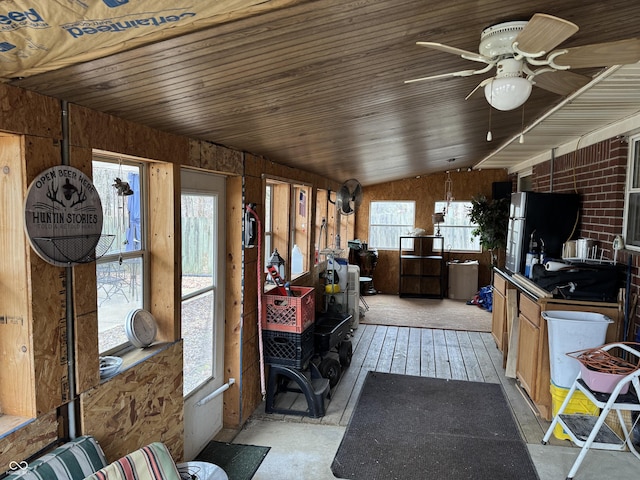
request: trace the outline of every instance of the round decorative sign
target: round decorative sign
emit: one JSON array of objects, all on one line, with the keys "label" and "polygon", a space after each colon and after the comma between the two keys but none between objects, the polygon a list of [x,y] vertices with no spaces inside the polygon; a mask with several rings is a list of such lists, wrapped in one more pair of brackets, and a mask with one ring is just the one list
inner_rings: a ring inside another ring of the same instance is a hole
[{"label": "round decorative sign", "polygon": [[41,172],[32,182],[28,189],[25,201],[25,229],[31,245],[38,255],[48,262],[57,266],[70,266],[95,260],[95,248],[100,240],[103,221],[102,204],[97,191],[90,178],[78,169],[68,166],[56,166]]}]

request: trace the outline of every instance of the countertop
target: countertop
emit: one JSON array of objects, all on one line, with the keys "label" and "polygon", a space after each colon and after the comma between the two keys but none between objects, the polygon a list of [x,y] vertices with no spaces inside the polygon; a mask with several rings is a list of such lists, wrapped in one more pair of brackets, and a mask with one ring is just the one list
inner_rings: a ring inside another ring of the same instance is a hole
[{"label": "countertop", "polygon": [[507,281],[536,301],[542,298],[553,298],[552,293],[540,287],[534,282],[523,275],[517,273],[512,275],[510,272],[494,267],[494,272],[502,277]]},{"label": "countertop", "polygon": [[524,293],[536,302],[542,303],[550,301],[559,302],[570,304],[581,304],[594,303],[603,306],[617,306],[619,302],[609,302],[594,300],[574,300],[554,297],[552,293],[538,285],[530,279],[521,274],[517,273],[513,274],[500,268],[494,267],[494,273],[501,276],[508,282],[512,284],[519,290]]}]

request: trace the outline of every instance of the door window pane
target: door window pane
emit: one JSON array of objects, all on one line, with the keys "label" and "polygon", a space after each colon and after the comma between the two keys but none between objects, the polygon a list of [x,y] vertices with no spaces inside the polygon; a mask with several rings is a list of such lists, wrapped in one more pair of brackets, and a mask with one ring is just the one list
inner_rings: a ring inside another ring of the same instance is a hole
[{"label": "door window pane", "polygon": [[184,348],[184,376],[183,395],[187,395],[214,375],[214,333],[215,317],[214,312],[215,288],[214,273],[216,269],[216,220],[217,200],[215,196],[196,194],[182,194],[182,335]]},{"label": "door window pane", "polygon": [[183,356],[184,374],[183,395],[187,395],[213,376],[214,360],[213,340],[214,336],[214,292],[210,291],[203,294],[182,302],[182,333],[184,349]]},{"label": "door window pane", "polygon": [[212,250],[214,243],[213,213],[215,201],[214,197],[201,195],[182,195],[182,243],[183,247],[182,260],[182,270],[183,276],[182,295],[206,288],[213,287],[214,256]]}]

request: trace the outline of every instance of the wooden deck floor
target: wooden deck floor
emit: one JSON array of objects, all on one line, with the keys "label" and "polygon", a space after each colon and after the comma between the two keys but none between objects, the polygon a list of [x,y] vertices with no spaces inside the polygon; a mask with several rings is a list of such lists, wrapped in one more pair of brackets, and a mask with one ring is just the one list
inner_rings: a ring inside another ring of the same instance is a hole
[{"label": "wooden deck floor", "polygon": [[[502,355],[497,349],[494,341],[489,333],[419,328],[386,326],[360,324],[353,334],[353,357],[350,367],[344,370],[339,382],[334,388],[324,417],[317,419],[296,415],[265,414],[263,405],[257,409],[252,418],[346,426],[357,401],[361,387],[368,371],[372,371],[502,384],[507,398],[526,443],[540,443],[549,423],[536,416],[530,407],[524,394],[513,379],[506,378],[502,366]],[[304,411],[306,403],[302,395],[294,393],[280,393],[278,397],[277,407]]]}]

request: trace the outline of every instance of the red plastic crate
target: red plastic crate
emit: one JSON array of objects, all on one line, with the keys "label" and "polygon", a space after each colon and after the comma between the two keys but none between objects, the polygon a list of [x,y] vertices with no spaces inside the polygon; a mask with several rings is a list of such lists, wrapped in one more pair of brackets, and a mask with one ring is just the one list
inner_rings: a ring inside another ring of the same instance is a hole
[{"label": "red plastic crate", "polygon": [[315,299],[314,288],[310,287],[297,287],[291,286],[294,296],[286,296],[267,294],[263,295],[262,307],[263,329],[285,332],[301,333],[314,323],[315,317]]}]

